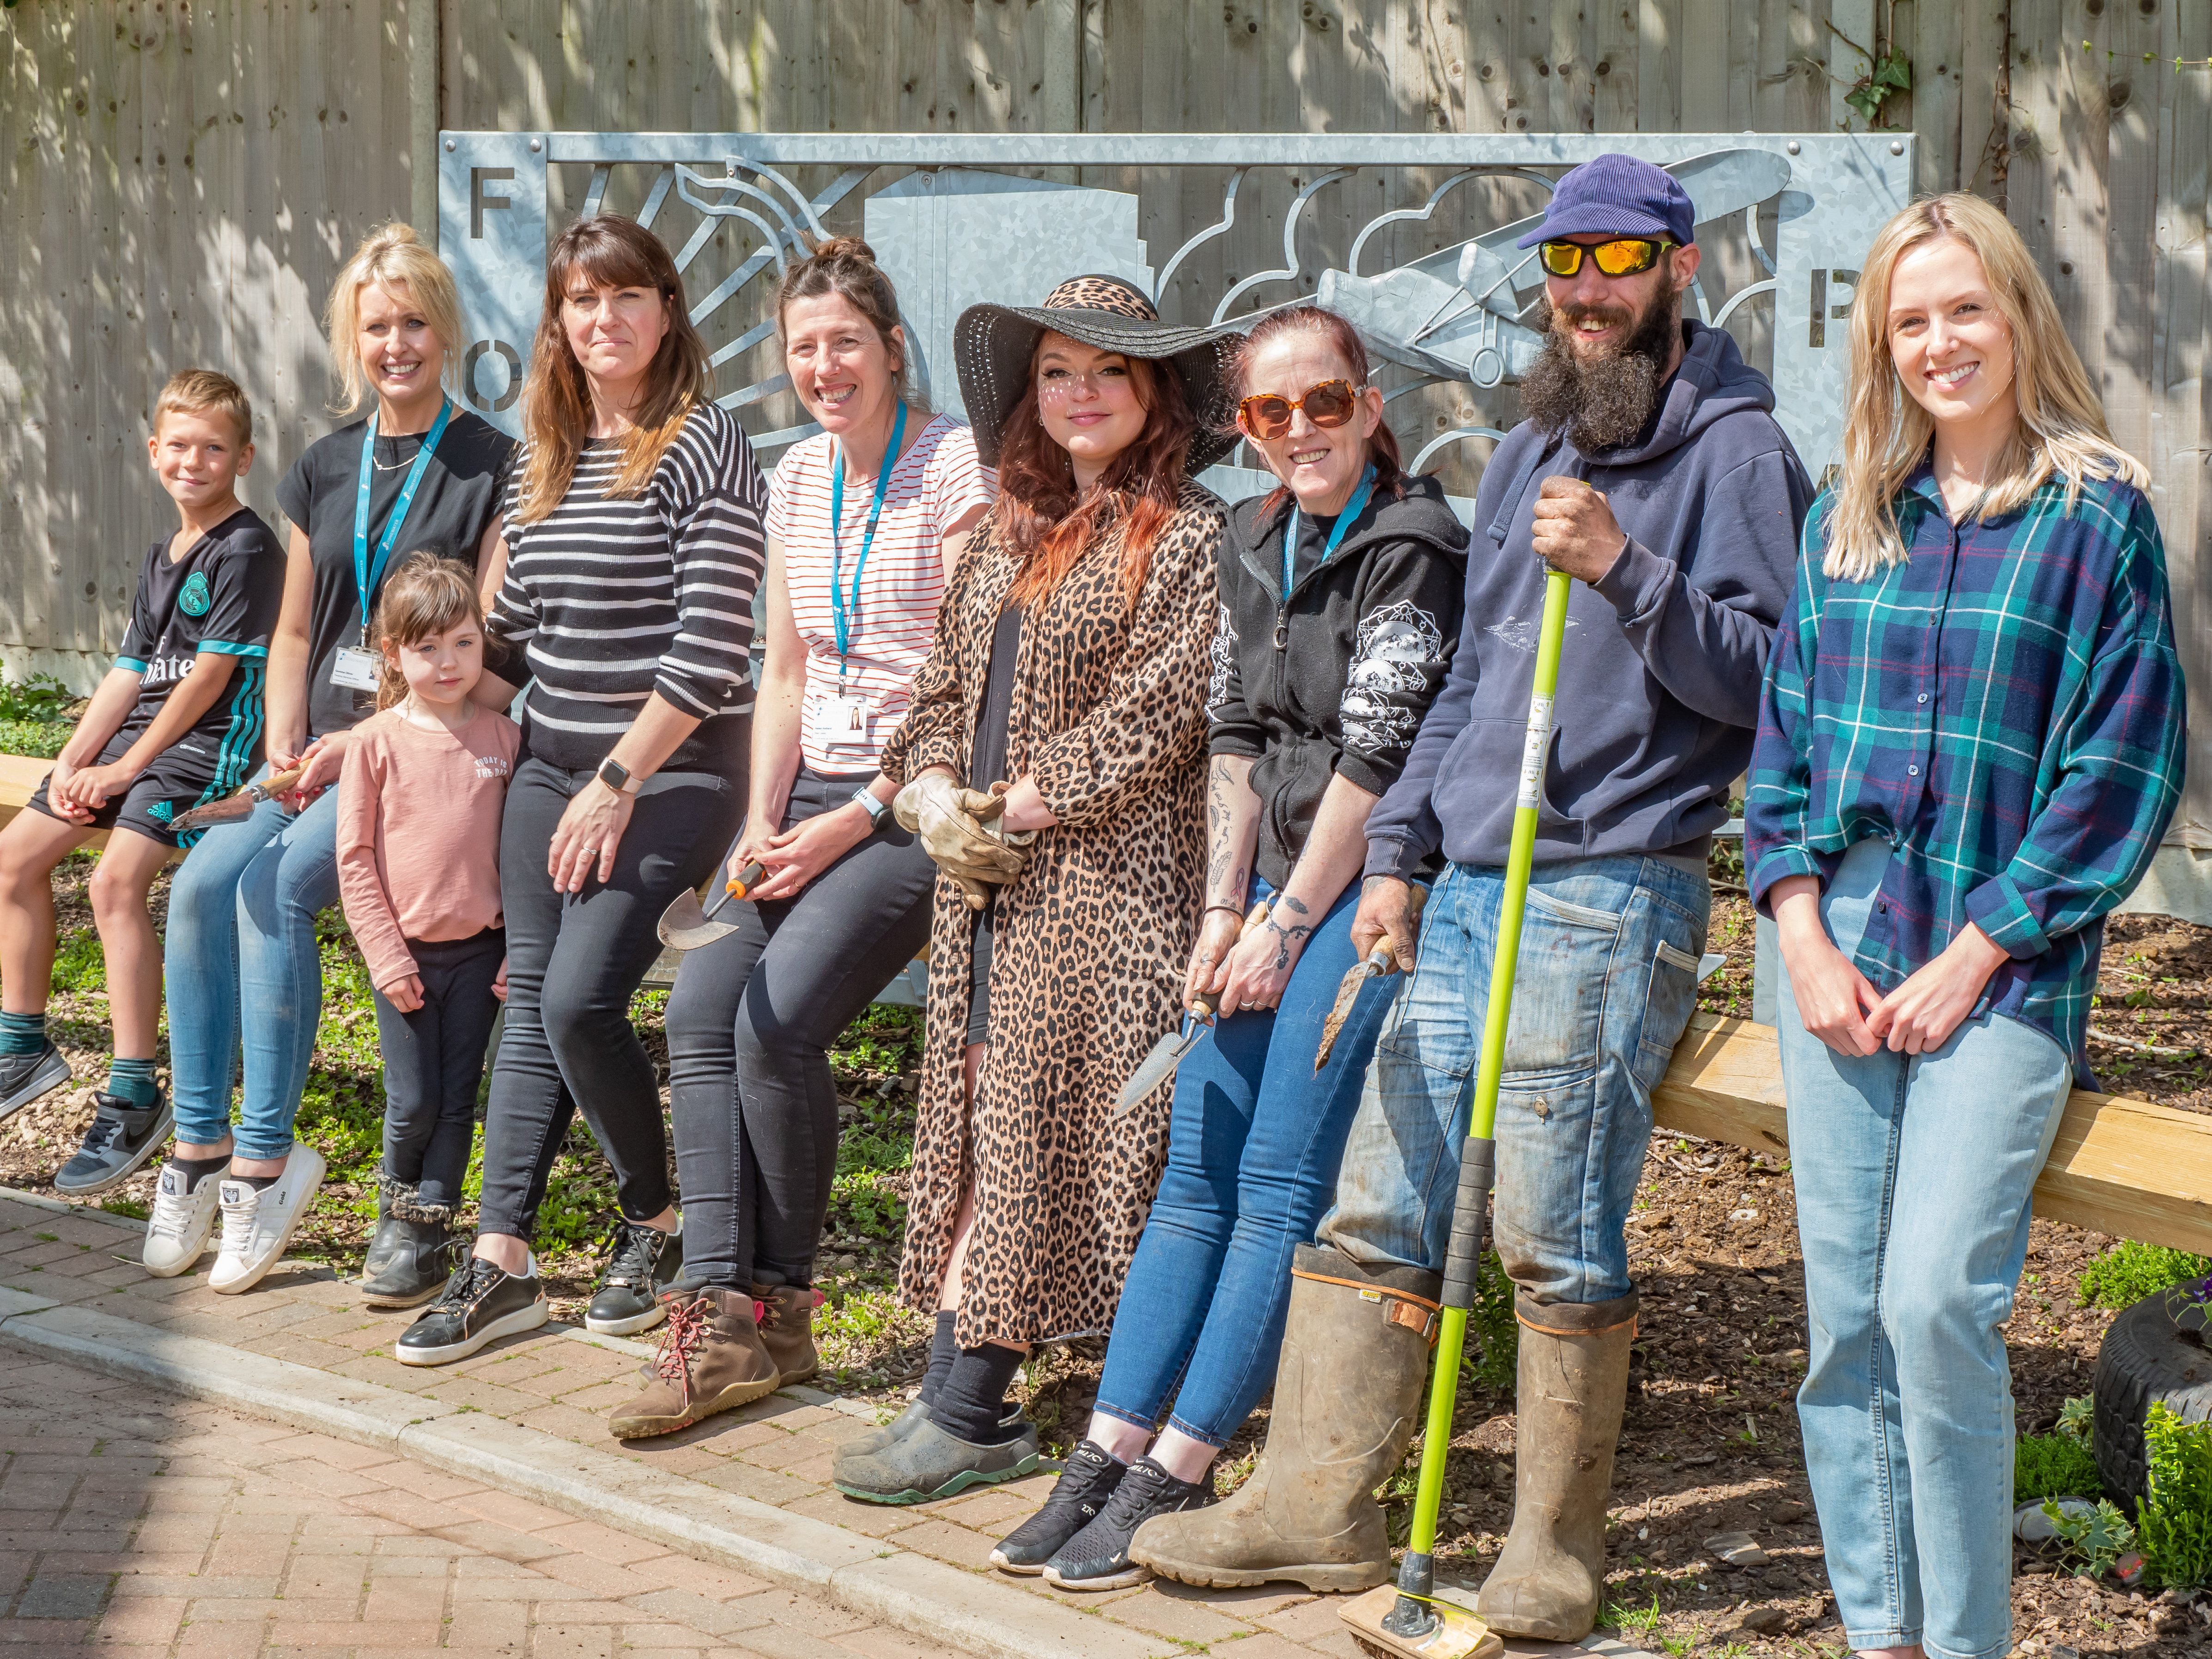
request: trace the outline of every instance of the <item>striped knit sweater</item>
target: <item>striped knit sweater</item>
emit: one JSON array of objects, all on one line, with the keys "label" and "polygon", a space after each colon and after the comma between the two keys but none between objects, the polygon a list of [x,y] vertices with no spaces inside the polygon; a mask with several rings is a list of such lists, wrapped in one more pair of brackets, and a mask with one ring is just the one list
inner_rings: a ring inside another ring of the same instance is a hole
[{"label": "striped knit sweater", "polygon": [[749,664],[754,593],[763,568],[766,486],[745,435],[727,413],[705,404],[694,409],[639,496],[611,501],[605,493],[618,469],[620,448],[610,441],[586,443],[565,497],[547,517],[525,525],[517,519],[528,449],[519,457],[503,507],[510,559],[487,631],[524,652],[532,679],[523,709],[525,753],[560,769],[592,769],[605,759],[653,692],[703,722],[665,763],[665,769],[744,775],[746,722],[754,701]]}]

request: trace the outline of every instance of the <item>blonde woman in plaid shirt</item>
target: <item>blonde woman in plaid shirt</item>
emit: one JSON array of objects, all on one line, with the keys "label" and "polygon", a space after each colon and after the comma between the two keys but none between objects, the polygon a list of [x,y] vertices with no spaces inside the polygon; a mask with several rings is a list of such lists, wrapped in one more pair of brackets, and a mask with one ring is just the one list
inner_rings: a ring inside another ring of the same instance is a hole
[{"label": "blonde woman in plaid shirt", "polygon": [[1778,1014],[1811,1325],[1809,1373],[1798,1397],[1807,1460],[1845,1639],[1860,1652],[1979,1659],[2008,1651],[2012,1407],[2003,1336],[2027,1242],[2030,1194],[2072,1084],[2087,1083],[2086,1025],[2105,915],[2140,879],[2175,807],[2181,769],[2182,704],[2160,538],[2138,462],[2118,449],[2042,277],[2009,222],[1984,202],[1958,193],[1917,203],[1886,225],[1867,258],[1851,319],[1852,384],[1843,472],[1806,521],[1797,592],[1769,662],[1746,818],[1754,901],[1778,921],[1786,971]]}]

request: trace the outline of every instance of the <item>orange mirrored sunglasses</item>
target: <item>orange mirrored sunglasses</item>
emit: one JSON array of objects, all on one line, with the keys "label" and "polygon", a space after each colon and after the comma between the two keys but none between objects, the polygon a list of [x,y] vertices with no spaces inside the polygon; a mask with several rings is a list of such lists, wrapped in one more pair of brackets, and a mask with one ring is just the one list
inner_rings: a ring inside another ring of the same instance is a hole
[{"label": "orange mirrored sunglasses", "polygon": [[1652,268],[1662,252],[1676,245],[1664,239],[1621,238],[1590,246],[1564,240],[1547,240],[1539,245],[1541,264],[1548,274],[1565,278],[1577,275],[1586,253],[1594,260],[1600,273],[1608,277],[1621,277],[1642,273]]},{"label": "orange mirrored sunglasses", "polygon": [[1243,398],[1238,405],[1240,422],[1248,435],[1263,441],[1275,441],[1288,433],[1294,412],[1303,408],[1309,421],[1316,428],[1333,428],[1346,424],[1356,412],[1360,388],[1340,378],[1334,378],[1310,386],[1300,398],[1291,399],[1278,394],[1257,394]]}]

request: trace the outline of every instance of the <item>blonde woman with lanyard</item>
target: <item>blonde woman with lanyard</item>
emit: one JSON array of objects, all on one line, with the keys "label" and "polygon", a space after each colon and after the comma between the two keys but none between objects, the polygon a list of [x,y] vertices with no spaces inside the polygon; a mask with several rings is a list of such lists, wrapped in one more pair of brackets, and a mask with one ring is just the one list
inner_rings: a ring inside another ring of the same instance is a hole
[{"label": "blonde woman with lanyard", "polygon": [[[512,441],[447,398],[441,386],[463,336],[451,275],[404,224],[374,231],[357,249],[332,288],[327,320],[332,363],[349,411],[374,398],[371,414],[310,446],[279,485],[277,503],[292,526],[282,611],[268,651],[268,769],[304,769],[295,790],[204,835],[173,882],[163,948],[178,1143],[159,1180],[144,1256],[149,1271],[166,1276],[187,1271],[204,1249],[220,1206],[223,1229],[210,1288],[233,1293],[253,1285],[277,1259],[323,1177],[323,1158],[293,1141],[292,1123],[305,1087],[321,1006],[321,969],[314,918],[338,901],[336,789],[353,726],[374,711],[378,663],[365,631],[393,552],[429,551],[470,565],[487,593],[501,580],[500,501],[514,451]],[[372,1278],[400,1246],[394,1218],[421,1209],[411,1190],[380,1181],[379,1229],[368,1255]],[[229,1103],[243,1041],[243,1103],[234,1138]]]},{"label": "blonde woman with lanyard", "polygon": [[686,957],[667,1010],[672,1113],[684,1205],[684,1276],[665,1297],[671,1312],[662,1365],[640,1397],[613,1412],[612,1431],[623,1437],[667,1432],[814,1373],[812,1267],[836,1171],[838,1106],[826,1048],[922,947],[928,936],[936,865],[887,810],[895,791],[877,769],[878,750],[906,715],[912,678],[927,655],[946,579],[996,489],[964,425],[911,407],[896,295],[864,242],[840,238],[789,270],[778,298],[778,318],[794,392],[824,432],[788,450],[770,482],[764,600],[766,647],[752,736],[748,823],[726,868],[731,877],[757,861],[765,872],[731,914],[738,931]]}]

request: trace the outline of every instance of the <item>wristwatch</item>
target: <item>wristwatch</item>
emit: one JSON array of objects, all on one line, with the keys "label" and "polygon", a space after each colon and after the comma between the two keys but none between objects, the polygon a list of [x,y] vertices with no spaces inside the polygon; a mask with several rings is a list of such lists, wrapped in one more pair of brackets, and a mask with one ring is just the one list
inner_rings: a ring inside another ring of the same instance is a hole
[{"label": "wristwatch", "polygon": [[852,801],[861,805],[869,817],[872,832],[879,826],[890,809],[889,805],[880,800],[867,786],[854,792]]},{"label": "wristwatch", "polygon": [[633,778],[629,771],[611,757],[604,760],[596,775],[599,781],[615,792],[634,795],[641,789],[643,780]]}]

